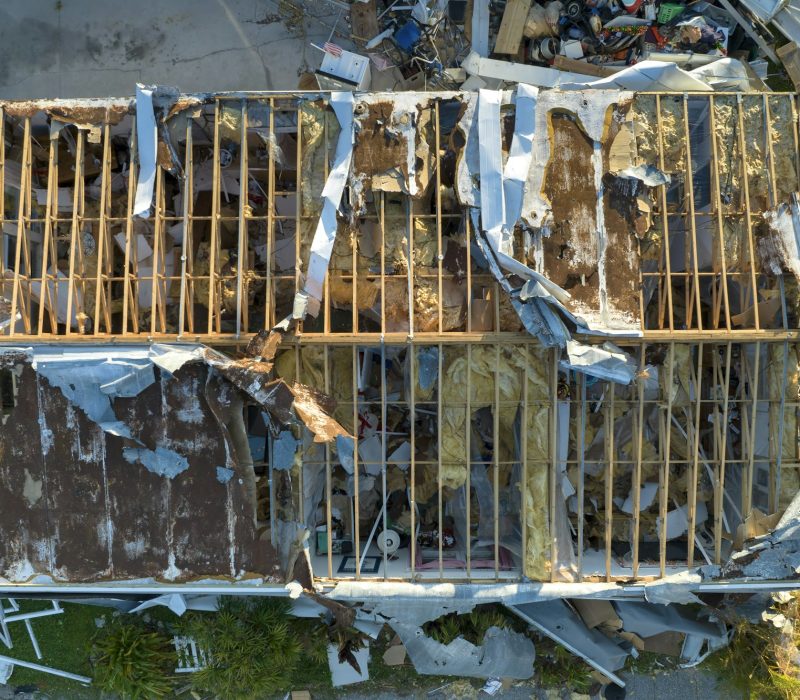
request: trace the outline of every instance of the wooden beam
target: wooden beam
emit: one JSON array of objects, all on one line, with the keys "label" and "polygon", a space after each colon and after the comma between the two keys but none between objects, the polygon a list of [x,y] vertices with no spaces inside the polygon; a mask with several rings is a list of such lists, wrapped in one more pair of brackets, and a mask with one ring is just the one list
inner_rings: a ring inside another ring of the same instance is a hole
[{"label": "wooden beam", "polygon": [[495,54],[516,54],[519,50],[522,41],[525,24],[531,5],[531,0],[508,0],[497,36],[494,50]]},{"label": "wooden beam", "polygon": [[601,65],[597,65],[560,55],[556,55],[553,61],[553,67],[565,71],[595,77],[608,77],[616,74],[619,71]]}]

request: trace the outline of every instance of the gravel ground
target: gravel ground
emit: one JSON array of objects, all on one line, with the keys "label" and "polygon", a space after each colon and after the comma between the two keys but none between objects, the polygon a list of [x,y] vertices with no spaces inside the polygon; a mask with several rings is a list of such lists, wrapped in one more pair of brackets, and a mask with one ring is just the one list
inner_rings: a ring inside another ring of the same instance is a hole
[{"label": "gravel ground", "polygon": [[[651,675],[636,675],[622,674],[627,683],[626,700],[721,700],[726,697],[735,700],[728,692],[717,690],[717,680],[714,675],[697,669],[682,669]],[[493,697],[508,700],[528,700],[532,698],[539,700],[588,700],[588,696],[534,688],[526,685],[520,685],[501,690]],[[473,697],[477,700],[490,697],[479,691],[470,693],[463,681],[456,681],[450,686],[439,689],[432,688],[426,696],[432,700],[450,700]],[[393,700],[399,698],[419,698],[420,694],[410,695],[399,693],[360,694],[355,690],[351,693],[338,697],[350,700]]]}]

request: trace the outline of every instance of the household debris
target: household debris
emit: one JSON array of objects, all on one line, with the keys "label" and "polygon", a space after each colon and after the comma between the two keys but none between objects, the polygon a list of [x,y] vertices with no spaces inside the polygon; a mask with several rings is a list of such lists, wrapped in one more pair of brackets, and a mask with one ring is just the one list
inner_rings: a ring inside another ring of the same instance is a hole
[{"label": "household debris", "polygon": [[495,88],[523,83],[548,88],[577,84],[593,88],[597,78],[607,79],[627,70],[630,89],[659,90],[769,90],[765,82],[776,68],[795,83],[800,74],[795,51],[800,37],[800,23],[791,4],[722,0],[685,2],[677,0],[462,0],[373,0],[353,3],[334,28],[345,48],[331,41],[320,48],[322,65],[316,74],[320,88],[424,90]]}]

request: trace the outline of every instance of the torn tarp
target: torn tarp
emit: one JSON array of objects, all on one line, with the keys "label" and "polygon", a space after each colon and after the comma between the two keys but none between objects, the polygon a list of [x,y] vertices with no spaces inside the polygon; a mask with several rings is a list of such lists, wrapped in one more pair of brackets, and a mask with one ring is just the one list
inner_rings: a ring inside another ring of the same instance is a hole
[{"label": "torn tarp", "polygon": [[702,80],[683,70],[673,63],[649,60],[644,60],[609,77],[588,81],[577,81],[573,83],[562,85],[562,89],[569,90],[584,90],[588,88],[603,89],[616,89],[640,91],[662,91],[666,92],[699,91],[713,91],[712,87]]},{"label": "torn tarp", "polygon": [[[572,339],[570,329],[588,332],[579,319],[572,315],[556,295],[562,290],[538,273],[507,256],[498,255],[485,236],[476,226],[475,241],[485,263],[502,288],[509,296],[513,307],[526,330],[540,340],[544,347],[567,347],[570,360],[563,364],[573,370],[628,385],[635,375],[636,365],[627,353],[608,343],[609,348],[586,345]],[[528,279],[522,287],[515,288],[503,273],[499,260],[501,256],[516,263],[508,266],[515,270],[522,268],[516,276],[526,275]],[[475,212],[473,218],[478,218]]]},{"label": "torn tarp", "polygon": [[521,216],[525,182],[526,182],[532,159],[532,144],[535,127],[536,104],[538,89],[529,85],[519,84],[516,93],[515,127],[510,150],[503,174],[503,186],[505,211],[504,222],[504,229],[512,233]]},{"label": "torn tarp", "polygon": [[502,91],[480,90],[478,103],[481,216],[481,226],[494,252],[512,253],[511,236],[506,226],[503,178],[502,149],[500,129],[501,125],[500,110],[502,99]]},{"label": "torn tarp", "polygon": [[305,311],[313,316],[317,315],[323,295],[323,285],[332,253],[337,229],[337,213],[348,177],[352,158],[354,134],[353,127],[353,92],[332,92],[330,103],[337,117],[341,128],[338,139],[334,162],[322,192],[323,208],[311,245],[310,256],[303,290],[308,297],[308,302]]},{"label": "torn tarp", "polygon": [[568,361],[562,361],[562,367],[587,374],[586,375],[609,381],[625,384],[629,384],[637,374],[637,366],[634,360],[626,353],[608,341],[600,346],[584,344],[570,339],[567,343]]},{"label": "torn tarp", "polygon": [[[564,347],[570,336],[568,328],[554,309],[570,317],[571,315],[553,294],[553,285],[542,276],[518,262],[514,262],[530,275],[526,276],[536,283],[526,287],[513,287],[501,269],[500,256],[480,229],[478,218],[479,214],[477,209],[472,209],[472,216],[475,229],[475,242],[482,256],[476,256],[476,261],[489,269],[502,288],[510,297],[512,305],[527,331],[538,338],[545,347]],[[514,260],[508,256],[503,256],[505,262]]]}]

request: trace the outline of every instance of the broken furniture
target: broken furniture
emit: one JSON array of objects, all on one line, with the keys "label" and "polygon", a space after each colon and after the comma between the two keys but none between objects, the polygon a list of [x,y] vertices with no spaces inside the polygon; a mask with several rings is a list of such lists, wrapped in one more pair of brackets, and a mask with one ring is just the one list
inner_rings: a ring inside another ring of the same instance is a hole
[{"label": "broken furniture", "polygon": [[[32,626],[31,620],[62,614],[63,610],[57,600],[50,600],[51,608],[41,610],[22,612],[18,603],[14,598],[7,598],[8,608],[0,600],[0,640],[10,651],[14,646],[9,625],[15,622],[23,622],[37,659],[41,660],[43,657],[39,643]],[[82,684],[87,685],[93,682],[91,678],[43,665],[25,661],[4,655],[0,655],[0,685],[5,685],[13,673],[14,667],[18,666],[77,681]]]}]

